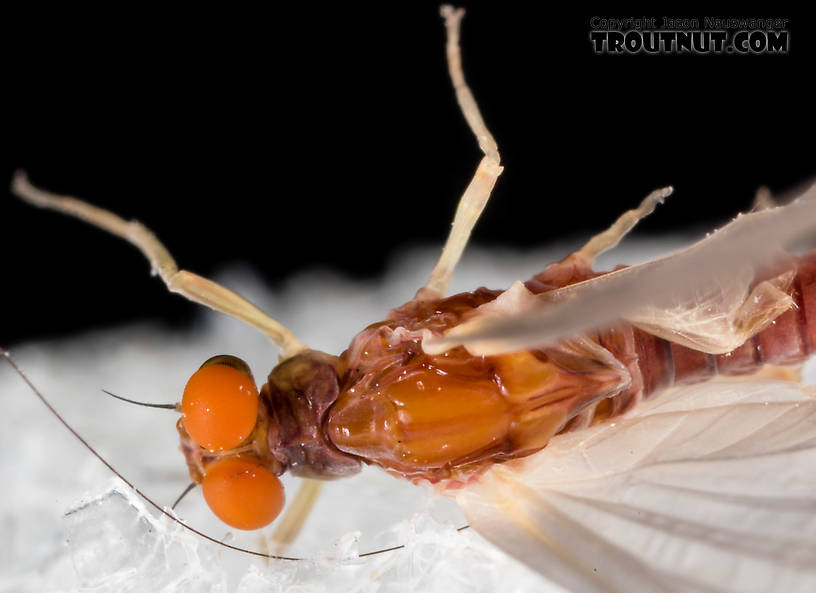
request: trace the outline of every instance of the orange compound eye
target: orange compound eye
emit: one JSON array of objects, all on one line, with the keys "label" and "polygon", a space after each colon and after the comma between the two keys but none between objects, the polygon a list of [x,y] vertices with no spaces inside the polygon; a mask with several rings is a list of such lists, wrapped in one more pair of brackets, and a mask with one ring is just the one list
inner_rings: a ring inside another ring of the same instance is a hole
[{"label": "orange compound eye", "polygon": [[243,361],[232,357],[219,356],[209,360],[189,379],[184,391],[181,408],[183,428],[198,445],[212,451],[221,451],[236,447],[250,435],[257,421],[259,401],[258,391],[251,374]]},{"label": "orange compound eye", "polygon": [[250,456],[235,456],[215,461],[207,467],[202,483],[203,495],[212,512],[223,522],[237,529],[250,530],[262,528],[274,520],[279,514],[284,504],[284,492],[282,484],[276,476],[262,465],[257,458]]}]

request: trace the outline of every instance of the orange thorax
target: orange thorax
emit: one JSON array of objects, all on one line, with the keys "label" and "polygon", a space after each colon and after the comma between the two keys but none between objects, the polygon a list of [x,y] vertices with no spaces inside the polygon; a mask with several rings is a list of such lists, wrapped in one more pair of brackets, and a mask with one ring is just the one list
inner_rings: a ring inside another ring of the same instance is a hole
[{"label": "orange thorax", "polygon": [[356,336],[342,358],[346,367],[337,401],[329,410],[324,425],[328,439],[341,451],[355,455],[406,477],[439,480],[464,477],[490,463],[524,455],[540,449],[584,407],[620,388],[623,381],[621,371],[610,359],[599,364],[598,357],[608,353],[587,340],[546,349],[485,357],[472,356],[462,347],[434,356],[425,354],[420,346],[424,330],[440,332],[459,323],[468,312],[497,296],[500,292],[481,289],[438,301],[410,303],[392,312],[388,320],[370,326]]}]

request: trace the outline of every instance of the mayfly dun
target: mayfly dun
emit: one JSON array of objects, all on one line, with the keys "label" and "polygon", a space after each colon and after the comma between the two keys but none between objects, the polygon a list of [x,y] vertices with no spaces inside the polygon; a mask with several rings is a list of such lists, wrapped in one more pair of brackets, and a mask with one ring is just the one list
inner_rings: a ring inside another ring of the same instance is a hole
[{"label": "mayfly dun", "polygon": [[[816,231],[816,187],[785,205],[765,204],[683,251],[657,260],[603,274],[592,269],[597,256],[613,247],[673,191],[659,188],[568,257],[504,291],[484,289],[447,296],[451,276],[502,169],[500,153],[464,78],[459,47],[460,10],[444,7],[449,72],[459,105],[484,155],[459,203],[448,240],[428,280],[411,299],[356,335],[340,355],[312,350],[281,323],[224,286],[180,268],[150,229],[82,201],[38,189],[21,172],[13,181],[12,191],[29,203],[80,218],[136,245],[171,292],[246,322],[280,347],[280,359],[259,387],[247,363],[233,355],[214,355],[191,374],[178,404],[166,404],[180,414],[176,425],[189,475],[213,513],[231,528],[253,530],[278,520],[284,546],[299,532],[324,481],[355,475],[365,465],[377,466],[398,478],[429,484],[457,499],[474,529],[551,580],[577,591],[664,590],[767,590],[784,582],[784,590],[805,590],[816,582],[816,474],[803,469],[816,467],[816,401],[804,390],[765,383],[724,381],[706,390],[685,389],[657,399],[666,388],[755,373],[762,368],[801,365],[816,345],[816,255],[784,256],[781,250]],[[280,477],[284,472],[307,479],[286,510]],[[252,551],[278,559],[291,557]]]}]

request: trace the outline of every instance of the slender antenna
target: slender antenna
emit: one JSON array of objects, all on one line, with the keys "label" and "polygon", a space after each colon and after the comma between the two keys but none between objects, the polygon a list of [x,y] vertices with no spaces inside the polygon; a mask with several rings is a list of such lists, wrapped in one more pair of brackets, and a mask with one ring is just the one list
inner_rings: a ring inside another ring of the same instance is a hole
[{"label": "slender antenna", "polygon": [[171,507],[171,510],[175,510],[176,507],[189,492],[195,488],[197,484],[195,482],[191,482],[185,489],[178,497]]},{"label": "slender antenna", "polygon": [[[116,476],[132,489],[139,496],[162,514],[189,531],[208,541],[235,551],[269,559],[292,561],[298,561],[305,560],[305,558],[269,554],[229,544],[214,538],[190,526],[160,506],[140,490],[122,474],[118,471],[79,434],[57,411],[31,381],[14,360],[8,350],[0,345],[0,353],[44,405],[75,438]],[[404,548],[405,544],[361,554],[357,554],[359,558],[371,556]],[[177,500],[173,507],[190,491],[195,484],[191,484]],[[466,525],[456,530],[461,531],[470,527]]]},{"label": "slender antenna", "polygon": [[[377,555],[382,553],[389,552],[404,548],[406,545],[398,545],[393,547],[387,548],[365,553],[359,554],[358,555],[359,558],[367,557]],[[460,532],[470,527],[470,525],[467,525],[457,528],[456,532]]]},{"label": "slender antenna", "polygon": [[169,409],[179,411],[179,404],[160,404],[140,402],[119,396],[107,390],[103,389],[101,391],[110,396],[119,400],[140,406],[163,409]]}]

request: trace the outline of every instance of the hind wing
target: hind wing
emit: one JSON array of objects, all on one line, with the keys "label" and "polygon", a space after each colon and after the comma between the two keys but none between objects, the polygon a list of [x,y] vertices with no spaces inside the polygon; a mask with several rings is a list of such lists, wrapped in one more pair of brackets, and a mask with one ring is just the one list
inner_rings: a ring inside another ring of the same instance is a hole
[{"label": "hind wing", "polygon": [[714,382],[667,393],[663,398],[642,404],[633,416],[554,438],[544,450],[530,457],[493,467],[478,483],[460,493],[458,500],[473,527],[489,540],[559,584],[575,592],[684,591],[751,592],[816,590],[816,400],[802,391],[784,383],[742,383]]}]

